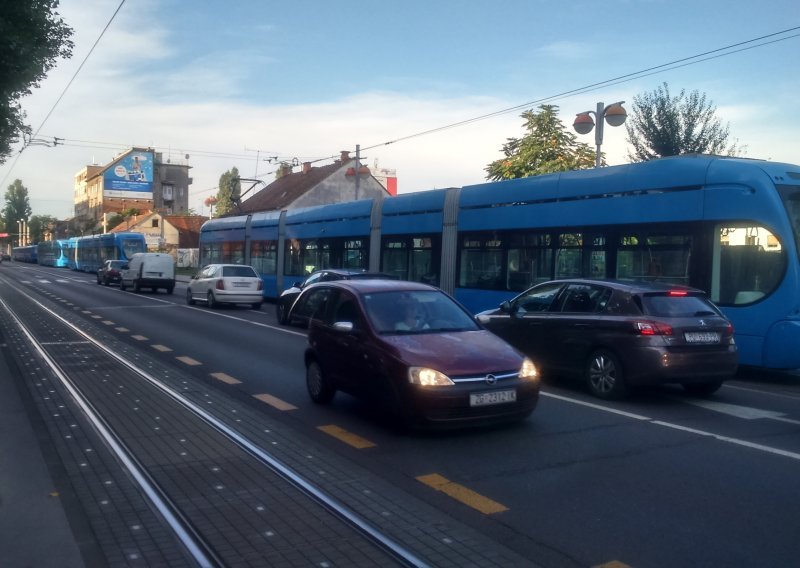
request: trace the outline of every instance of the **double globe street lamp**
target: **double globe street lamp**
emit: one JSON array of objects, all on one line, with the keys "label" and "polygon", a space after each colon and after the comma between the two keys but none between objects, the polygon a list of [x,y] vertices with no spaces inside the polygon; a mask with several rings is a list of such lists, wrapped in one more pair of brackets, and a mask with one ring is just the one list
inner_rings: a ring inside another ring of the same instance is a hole
[{"label": "double globe street lamp", "polygon": [[595,126],[595,122],[591,115],[594,114],[597,121],[597,127],[595,131],[596,154],[595,167],[600,167],[601,163],[601,147],[603,139],[603,119],[611,126],[616,127],[621,125],[625,122],[627,115],[626,110],[621,106],[625,101],[620,101],[606,106],[601,102],[597,103],[597,110],[578,113],[573,124],[574,130],[580,134],[588,134]]}]

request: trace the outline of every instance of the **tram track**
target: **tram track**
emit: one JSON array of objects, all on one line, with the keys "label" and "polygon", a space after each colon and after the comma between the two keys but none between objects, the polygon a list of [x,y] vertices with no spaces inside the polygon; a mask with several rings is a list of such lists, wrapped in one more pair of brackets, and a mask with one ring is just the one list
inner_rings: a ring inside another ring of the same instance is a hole
[{"label": "tram track", "polygon": [[[201,566],[264,565],[281,557],[291,565],[380,565],[427,566],[427,562],[273,455],[262,443],[249,438],[203,406],[192,386],[179,387],[174,378],[165,381],[162,370],[150,371],[79,324],[22,291],[15,291],[26,305],[21,310],[0,297],[0,307],[21,341],[27,345],[67,394],[74,411],[89,423],[102,442],[174,536],[193,564]],[[238,537],[231,537],[231,530],[242,531]],[[168,447],[185,451],[168,452]]]}]

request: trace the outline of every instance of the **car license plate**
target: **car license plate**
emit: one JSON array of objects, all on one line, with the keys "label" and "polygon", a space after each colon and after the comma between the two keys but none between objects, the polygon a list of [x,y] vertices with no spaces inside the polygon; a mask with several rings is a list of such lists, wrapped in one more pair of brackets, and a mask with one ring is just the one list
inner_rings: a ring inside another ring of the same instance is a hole
[{"label": "car license plate", "polygon": [[514,402],[516,401],[516,391],[512,389],[513,390],[507,390],[478,393],[470,393],[470,407],[482,406]]},{"label": "car license plate", "polygon": [[718,343],[720,339],[719,332],[685,332],[685,339],[687,343]]},{"label": "car license plate", "polygon": [[247,282],[235,282],[233,283],[234,287],[249,287],[251,283]]}]

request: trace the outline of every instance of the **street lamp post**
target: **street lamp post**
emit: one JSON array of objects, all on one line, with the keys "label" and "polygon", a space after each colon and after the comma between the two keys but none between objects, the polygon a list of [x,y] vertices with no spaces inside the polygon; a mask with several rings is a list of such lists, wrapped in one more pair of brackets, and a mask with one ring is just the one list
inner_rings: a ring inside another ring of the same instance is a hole
[{"label": "street lamp post", "polygon": [[576,118],[573,124],[574,130],[580,134],[588,134],[595,127],[595,123],[590,115],[594,113],[597,123],[595,133],[596,152],[595,167],[600,167],[601,161],[601,147],[603,139],[603,118],[611,126],[616,127],[621,125],[625,122],[627,115],[626,110],[621,106],[625,101],[620,101],[606,106],[601,102],[597,103],[596,111],[587,111],[577,114]]}]

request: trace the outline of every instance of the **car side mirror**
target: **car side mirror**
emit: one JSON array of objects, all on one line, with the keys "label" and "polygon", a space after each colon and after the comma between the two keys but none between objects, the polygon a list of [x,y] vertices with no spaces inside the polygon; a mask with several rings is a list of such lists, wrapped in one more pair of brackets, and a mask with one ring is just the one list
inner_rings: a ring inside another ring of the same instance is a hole
[{"label": "car side mirror", "polygon": [[352,333],[354,329],[353,322],[347,321],[343,321],[339,322],[335,322],[333,325],[333,329],[340,332],[347,333]]},{"label": "car side mirror", "polygon": [[503,301],[500,305],[499,307],[503,312],[510,313],[513,311],[512,308],[510,301]]},{"label": "car side mirror", "polygon": [[292,287],[299,288],[303,287],[302,286],[302,282],[300,281],[295,281],[292,285]]}]

